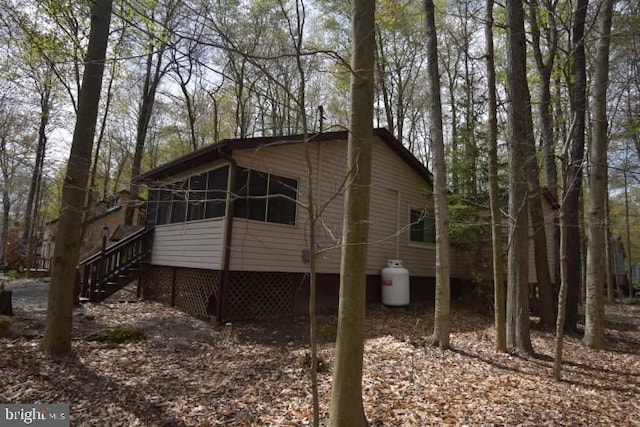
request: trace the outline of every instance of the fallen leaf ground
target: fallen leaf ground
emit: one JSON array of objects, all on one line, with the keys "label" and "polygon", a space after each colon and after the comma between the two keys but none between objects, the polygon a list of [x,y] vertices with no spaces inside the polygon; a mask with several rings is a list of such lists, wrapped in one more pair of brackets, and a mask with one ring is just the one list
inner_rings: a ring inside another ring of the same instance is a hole
[{"label": "fallen leaf ground", "polygon": [[[69,403],[72,426],[294,426],[309,425],[312,417],[305,318],[236,323],[221,328],[153,302],[113,303],[96,305],[90,304],[74,310],[73,355],[55,360],[44,356],[38,347],[44,324],[45,310],[41,307],[16,307],[14,320],[23,335],[0,338],[0,403]],[[562,383],[552,380],[553,333],[532,329],[532,341],[537,354],[535,358],[495,353],[492,317],[480,315],[467,306],[453,304],[452,350],[444,351],[423,345],[433,326],[433,307],[425,304],[397,310],[379,306],[368,309],[363,392],[366,415],[371,426],[484,425],[640,426],[640,306],[607,306],[608,350],[596,351],[584,348],[577,335],[566,337]],[[320,352],[325,365],[319,374],[321,418],[324,426],[328,417],[336,321],[335,315],[324,315],[319,318]],[[143,329],[147,339],[118,344],[84,340],[90,333],[115,325]]]}]

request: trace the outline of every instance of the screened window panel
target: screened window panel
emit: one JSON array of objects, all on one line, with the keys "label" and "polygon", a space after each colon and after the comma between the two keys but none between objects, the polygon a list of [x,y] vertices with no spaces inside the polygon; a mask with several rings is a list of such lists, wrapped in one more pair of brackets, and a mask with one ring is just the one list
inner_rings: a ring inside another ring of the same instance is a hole
[{"label": "screened window panel", "polygon": [[207,185],[207,172],[190,178],[189,183],[188,203],[187,210],[187,220],[190,221],[203,219],[205,212],[205,201]]},{"label": "screened window panel", "polygon": [[153,189],[149,191],[147,207],[146,223],[149,225],[155,225],[157,221],[158,206],[159,198],[159,194],[158,190],[153,190]]},{"label": "screened window panel", "polygon": [[224,216],[226,211],[226,203],[228,183],[228,175],[229,167],[225,166],[208,172],[207,177],[208,184],[207,186],[208,190],[206,194],[206,199],[205,218],[216,218]]},{"label": "screened window panel", "polygon": [[171,214],[171,223],[175,223],[184,222],[186,218],[187,204],[186,198],[187,194],[183,189],[182,185],[176,185],[177,189],[173,191],[172,205]]},{"label": "screened window panel", "polygon": [[171,191],[167,190],[159,190],[159,197],[157,214],[156,219],[156,224],[158,225],[167,224],[171,222],[171,215],[172,195]]}]

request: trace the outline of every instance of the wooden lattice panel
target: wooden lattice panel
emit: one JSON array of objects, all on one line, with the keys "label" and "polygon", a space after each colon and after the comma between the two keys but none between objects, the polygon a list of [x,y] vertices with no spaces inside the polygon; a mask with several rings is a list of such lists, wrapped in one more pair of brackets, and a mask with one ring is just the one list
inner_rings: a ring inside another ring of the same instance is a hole
[{"label": "wooden lattice panel", "polygon": [[294,275],[287,273],[259,272],[231,272],[228,305],[230,318],[260,318],[292,315],[294,292]]},{"label": "wooden lattice panel", "polygon": [[212,295],[217,298],[219,283],[219,272],[212,270],[181,268],[177,268],[175,273],[175,290],[174,303],[177,308],[192,315],[199,317],[206,317],[209,313],[208,306]]},{"label": "wooden lattice panel", "polygon": [[160,302],[167,304],[171,304],[172,300],[173,276],[173,268],[164,266],[151,266],[148,271],[142,272],[142,295],[144,299]]}]

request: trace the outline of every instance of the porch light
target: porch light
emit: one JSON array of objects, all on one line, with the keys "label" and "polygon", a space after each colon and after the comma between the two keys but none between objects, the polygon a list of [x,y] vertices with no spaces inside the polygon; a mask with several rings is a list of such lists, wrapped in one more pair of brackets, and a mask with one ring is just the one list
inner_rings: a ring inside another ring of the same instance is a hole
[{"label": "porch light", "polygon": [[108,239],[110,232],[109,227],[105,224],[102,228],[102,237],[104,240]]}]

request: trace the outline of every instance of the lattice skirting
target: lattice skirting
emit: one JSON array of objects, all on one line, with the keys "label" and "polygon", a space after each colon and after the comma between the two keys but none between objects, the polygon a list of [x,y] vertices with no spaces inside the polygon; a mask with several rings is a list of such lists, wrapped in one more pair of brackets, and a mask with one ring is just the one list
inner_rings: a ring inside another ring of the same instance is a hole
[{"label": "lattice skirting", "polygon": [[207,317],[215,312],[216,302],[218,297],[220,272],[212,270],[195,269],[160,266],[149,266],[143,271],[141,283],[142,287],[142,297],[146,299],[161,302],[175,307],[196,317]]},{"label": "lattice skirting", "polygon": [[228,318],[233,319],[250,319],[288,316],[293,314],[293,308],[295,288],[295,275],[291,273],[231,271],[230,276],[230,284],[228,294]]},{"label": "lattice skirting", "polygon": [[[218,271],[198,269],[175,268],[175,278],[176,290],[174,296],[174,305],[181,310],[199,317],[205,317],[214,312],[216,304],[220,273]],[[208,310],[211,303],[213,310]]]},{"label": "lattice skirting", "polygon": [[160,302],[167,304],[172,304],[173,296],[174,268],[172,267],[159,266],[143,265],[140,280],[142,297],[145,299]]},{"label": "lattice skirting", "polygon": [[[142,270],[141,289],[143,298],[168,304],[197,317],[205,317],[216,314],[217,302],[219,298],[221,271],[149,265]],[[232,320],[281,317],[292,315],[296,288],[296,275],[291,273],[231,271],[229,279],[229,286],[226,293],[226,301],[222,302],[226,307],[225,318]]]}]

